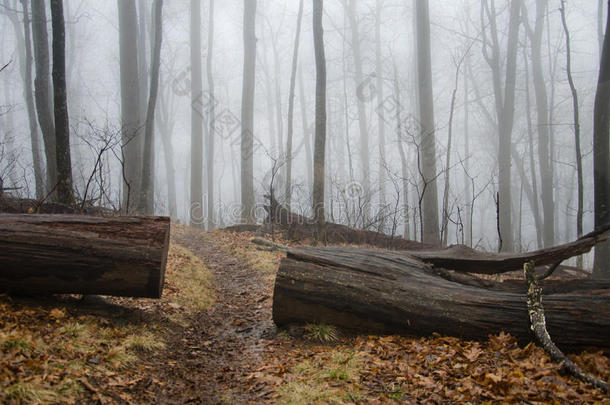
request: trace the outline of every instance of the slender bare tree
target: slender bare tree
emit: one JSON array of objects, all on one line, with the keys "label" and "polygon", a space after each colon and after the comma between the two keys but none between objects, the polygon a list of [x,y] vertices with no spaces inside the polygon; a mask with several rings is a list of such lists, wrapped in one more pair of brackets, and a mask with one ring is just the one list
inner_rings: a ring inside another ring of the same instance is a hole
[{"label": "slender bare tree", "polygon": [[314,46],[316,69],[316,89],[315,122],[314,163],[313,209],[317,232],[316,237],[317,241],[326,242],[325,198],[324,196],[325,184],[325,159],[326,137],[326,63],[324,45],[322,20],[323,12],[323,0],[313,0],[313,24]]},{"label": "slender bare tree", "polygon": [[159,84],[160,57],[162,40],[162,16],[163,0],[154,0],[153,7],[153,38],[151,42],[150,95],[149,93],[145,121],[144,142],[142,176],[139,212],[148,215],[154,215],[154,185],[155,179],[154,170],[155,164],[154,153],[155,149],[154,146],[155,142],[154,135],[155,131],[154,126]]},{"label": "slender bare tree", "polygon": [[241,136],[241,189],[242,221],[246,223],[255,223],[254,207],[255,203],[254,192],[253,158],[254,152],[254,132],[253,123],[255,83],[256,48],[256,35],[255,31],[256,21],[256,12],[257,0],[249,0],[244,2],[243,36],[244,46],[244,58],[242,92],[241,117],[242,132]]},{"label": "slender bare tree", "polygon": [[[376,0],[375,13],[375,49],[376,81],[376,97],[379,105],[384,99],[384,78],[383,63],[381,47],[382,42],[381,35],[381,30],[384,4],[383,0]],[[385,208],[386,202],[386,194],[385,190],[386,172],[384,165],[387,165],[385,147],[385,113],[383,108],[376,109],[377,117],[379,158],[378,167],[378,176],[379,198],[380,206]]]},{"label": "slender bare tree", "polygon": [[566,46],[566,73],[572,97],[574,136],[575,152],[575,156],[577,171],[577,234],[579,238],[583,233],[583,226],[584,196],[582,154],[581,150],[580,127],[579,107],[578,94],[572,75],[571,60],[571,48],[570,33],[567,25],[565,9],[565,1],[561,0],[560,14],[564,31]]},{"label": "slender bare tree", "polygon": [[67,100],[65,57],[65,28],[63,8],[63,0],[51,0],[52,42],[52,72],[54,103],[55,132],[56,144],[57,178],[57,198],[59,202],[67,204],[73,204],[74,200],[71,159],[70,146],[70,135]]},{"label": "slender bare tree", "polygon": [[303,135],[303,140],[305,151],[305,157],[306,163],[305,168],[307,185],[310,190],[313,188],[313,160],[311,146],[311,130],[308,122],[307,109],[307,104],[305,96],[304,82],[303,78],[302,67],[298,69],[298,82],[299,102],[301,113],[301,119]]},{"label": "slender bare tree", "polygon": [[[521,0],[510,0],[509,25],[506,50],[505,75],[504,83],[502,82],[501,53],[494,1],[482,0],[481,16],[483,43],[483,54],[486,61],[491,68],[499,138],[498,149],[498,192],[499,216],[498,220],[500,233],[499,250],[504,251],[513,251],[513,240],[511,186],[511,155],[512,135],[515,106],[516,65],[520,20]],[[483,21],[487,17],[487,22]]]},{"label": "slender bare tree", "polygon": [[5,10],[4,14],[8,17],[13,27],[18,46],[17,49],[21,77],[24,83],[23,90],[23,95],[26,107],[30,132],[30,143],[32,151],[32,157],[34,172],[36,196],[37,199],[42,199],[44,196],[45,183],[43,165],[40,147],[40,137],[33,98],[32,79],[32,51],[31,38],[30,19],[27,1],[21,0],[23,15],[23,22],[19,21],[17,11],[12,9],[11,5],[5,0],[4,5]]},{"label": "slender bare tree", "polygon": [[208,46],[206,58],[206,69],[209,99],[209,109],[207,147],[207,156],[206,160],[207,168],[207,225],[208,230],[212,230],[216,227],[216,223],[214,205],[214,166],[215,130],[216,126],[215,111],[215,94],[213,70],[214,28],[214,12],[215,0],[209,0],[209,7],[208,30]]},{"label": "slender bare tree", "polygon": [[31,0],[32,12],[32,35],[34,52],[35,66],[34,92],[38,122],[40,126],[43,139],[47,173],[47,191],[53,190],[56,182],[57,171],[55,131],[53,114],[52,99],[50,76],[50,62],[46,10],[46,5],[44,0]]},{"label": "slender bare tree", "polygon": [[138,206],[135,197],[139,195],[139,189],[141,182],[142,156],[142,144],[139,96],[140,88],[138,64],[137,16],[135,0],[117,0],[118,5],[119,27],[120,62],[121,113],[123,167],[123,208],[127,213],[132,211]]},{"label": "slender bare tree", "polygon": [[292,183],[292,162],[293,138],[294,122],[293,124],[296,76],[298,63],[298,56],[302,21],[303,9],[303,0],[300,0],[297,18],[297,22],[293,52],[291,71],[289,94],[287,125],[286,168],[285,192],[286,206],[289,210],[291,205]]},{"label": "slender bare tree", "polygon": [[190,21],[190,46],[191,76],[191,157],[190,202],[189,213],[191,226],[201,227],[204,226],[203,209],[203,111],[200,107],[203,105],[202,74],[201,37],[201,0],[191,0]]},{"label": "slender bare tree", "polygon": [[525,6],[522,18],[530,39],[532,51],[532,56],[531,54],[534,91],[536,103],[538,143],[538,154],[540,171],[542,207],[544,216],[543,225],[543,239],[545,247],[554,245],[555,235],[554,222],[555,224],[554,211],[552,161],[550,149],[551,138],[550,133],[549,110],[546,86],[542,66],[541,48],[545,17],[547,10],[547,0],[536,0],[536,16],[534,28],[530,27]]},{"label": "slender bare tree", "polygon": [[422,235],[424,243],[440,243],[438,210],[436,154],[436,146],[431,64],[430,26],[428,0],[415,0],[416,26],[417,72],[418,80],[420,139],[420,159],[422,163],[422,180],[426,186],[423,197],[423,212]]},{"label": "slender bare tree", "polygon": [[[362,188],[365,196],[370,196],[370,166],[369,145],[368,122],[366,113],[365,102],[367,95],[362,90],[367,88],[363,73],[360,40],[359,22],[357,12],[357,0],[342,0],[343,6],[347,15],[350,29],[350,37],[353,60],[355,72],[354,81],[357,98],[358,120],[360,140],[360,156],[362,168]],[[369,213],[365,212],[367,218]]]}]

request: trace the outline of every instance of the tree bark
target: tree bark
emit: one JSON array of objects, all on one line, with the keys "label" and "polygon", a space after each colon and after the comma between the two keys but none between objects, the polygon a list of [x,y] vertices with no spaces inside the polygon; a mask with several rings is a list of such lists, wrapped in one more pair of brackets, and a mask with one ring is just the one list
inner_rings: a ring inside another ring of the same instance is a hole
[{"label": "tree bark", "polygon": [[0,214],[0,260],[3,264],[0,268],[0,291],[9,293],[28,294],[75,293],[159,298],[162,292],[169,241],[170,222],[168,217],[97,217],[74,215],[64,215]]},{"label": "tree bark", "polygon": [[[175,170],[172,142],[172,136],[175,123],[175,112],[176,110],[175,95],[171,87],[171,81],[165,79],[164,73],[160,73],[160,84],[161,96],[159,100],[158,111],[155,115],[163,149],[166,172],[166,179],[168,191],[167,197],[168,201],[169,214],[173,221],[177,219],[177,210]],[[170,71],[168,77],[174,72]]]},{"label": "tree bark", "polygon": [[[502,86],[500,60],[500,49],[494,2],[488,3],[482,0],[481,21],[485,27],[482,32],[483,36],[483,54],[492,71],[493,82],[499,141],[498,142],[498,168],[499,224],[500,230],[499,251],[510,251],[514,250],[512,223],[511,176],[511,156],[512,133],[515,107],[516,63],[520,20],[521,0],[513,0],[510,4],[509,26],[506,55],[506,68],[504,84],[504,90]],[[488,40],[486,30],[487,24],[489,27],[491,44]],[[488,16],[489,24],[484,23],[484,15]]]},{"label": "tree bark", "polygon": [[[381,33],[383,4],[383,0],[376,0],[375,11],[375,49],[376,81],[376,91],[377,105],[381,106],[384,101],[384,76],[381,46]],[[385,140],[385,112],[383,107],[375,109],[377,116],[379,160],[378,165],[378,176],[379,198],[381,210],[386,206],[386,194],[385,190],[386,176],[386,164],[390,163],[386,161]]]},{"label": "tree bark", "polygon": [[403,238],[409,239],[410,235],[409,228],[409,211],[408,188],[408,163],[403,140],[402,137],[402,110],[400,88],[396,64],[394,62],[393,67],[393,74],[395,105],[396,135],[396,140],[401,163],[401,177],[403,200],[403,208],[402,212],[404,225],[403,230]]},{"label": "tree bark", "polygon": [[296,82],[296,77],[298,62],[298,58],[300,39],[303,11],[303,0],[299,0],[299,6],[293,51],[290,82],[287,124],[286,167],[285,194],[287,208],[290,209],[291,204],[292,184],[292,161],[293,157],[292,152],[293,147],[294,113],[295,86]]},{"label": "tree bark", "polygon": [[604,0],[598,0],[597,3],[597,23],[596,21],[597,35],[598,42],[599,58],[601,59],[602,54],[603,50],[604,34],[604,24],[603,26],[604,18]]},{"label": "tree bark", "polygon": [[190,21],[190,52],[191,74],[191,128],[190,195],[189,218],[191,226],[200,227],[204,227],[203,182],[203,105],[201,39],[201,0],[191,0]]},{"label": "tree bark", "polygon": [[[494,290],[464,285],[444,279],[421,262],[404,253],[345,247],[327,248],[292,248],[281,262],[275,284],[273,306],[273,321],[280,326],[296,323],[326,323],[354,330],[428,336],[434,332],[469,339],[485,340],[489,335],[504,331],[514,335],[522,344],[532,340],[524,296],[526,285],[521,293]],[[610,333],[610,287],[592,294],[590,290],[578,290],[567,293],[546,295],[544,300],[550,334],[556,336],[557,345],[567,350],[579,350],[592,346],[608,349],[610,342],[607,337]]]},{"label": "tree bark", "polygon": [[325,160],[326,138],[326,65],[323,34],[322,15],[323,17],[323,0],[314,0],[313,5],[313,23],[314,45],[316,72],[316,89],[315,122],[314,163],[313,206],[314,220],[317,228],[316,237],[318,241],[326,242],[325,196]]},{"label": "tree bark", "polygon": [[417,42],[416,40],[419,107],[419,121],[420,128],[419,133],[421,169],[422,180],[424,184],[422,236],[424,243],[440,243],[438,209],[435,127],[432,82],[431,61],[430,28],[428,0],[415,0]]},{"label": "tree bark", "polygon": [[142,156],[142,147],[143,141],[141,136],[140,85],[138,63],[138,26],[135,0],[117,0],[118,6],[119,29],[120,67],[122,150],[123,180],[123,196],[122,207],[125,212],[133,212],[137,206],[137,199],[141,182]]},{"label": "tree bark", "polygon": [[70,204],[74,203],[74,199],[70,145],[70,133],[67,100],[66,76],[65,61],[65,31],[63,7],[63,0],[51,0],[51,12],[53,40],[52,39],[53,62],[52,77],[53,83],[56,150],[57,172],[57,197],[59,203]]},{"label": "tree bark", "polygon": [[155,142],[154,137],[154,120],[159,84],[159,78],[160,58],[162,39],[162,16],[163,0],[155,0],[153,4],[153,28],[154,36],[151,46],[151,61],[150,84],[150,91],[145,118],[143,161],[140,199],[138,212],[148,215],[154,215],[154,195],[155,191],[154,184],[155,177],[154,170],[155,165],[154,152],[154,146]]},{"label": "tree bark", "polygon": [[[530,170],[531,186],[526,189],[526,195],[533,213],[536,233],[536,239],[538,248],[542,248],[543,244],[542,231],[542,220],[540,214],[536,169],[534,149],[534,138],[532,126],[530,92],[528,59],[526,49],[524,46],[523,50],[524,66],[525,70],[524,74],[525,82],[525,113],[527,126],[528,140],[528,153]],[[527,182],[527,177],[525,173],[524,165],[518,165],[520,175],[521,174],[522,182]]]},{"label": "tree bark", "polygon": [[532,70],[536,104],[537,118],[538,148],[538,154],[540,171],[542,208],[544,217],[543,224],[543,236],[544,246],[553,246],[555,239],[553,190],[552,159],[550,151],[550,132],[549,111],[546,87],[543,75],[541,49],[545,15],[547,11],[547,0],[536,0],[536,19],[533,31],[530,26],[527,13],[525,11],[522,17],[531,42],[532,52]]},{"label": "tree bark", "polygon": [[18,51],[20,71],[24,83],[23,90],[23,95],[27,110],[30,133],[30,143],[32,151],[32,159],[34,171],[36,198],[41,199],[44,197],[45,181],[44,177],[43,164],[39,142],[40,137],[38,131],[38,126],[33,98],[32,79],[32,50],[31,39],[30,18],[28,8],[28,2],[21,0],[23,11],[23,22],[21,25],[17,16],[18,15],[7,9],[6,15],[13,26],[18,45]]},{"label": "tree bark", "polygon": [[575,157],[577,169],[577,199],[578,203],[577,210],[577,237],[582,236],[583,230],[584,193],[583,179],[582,155],[581,151],[580,128],[579,105],[577,90],[573,81],[571,65],[571,46],[570,35],[566,21],[565,10],[565,1],[561,0],[561,5],[560,9],[562,24],[564,30],[566,45],[566,73],[572,97],[573,116],[575,151]]},{"label": "tree bark", "polygon": [[244,51],[244,58],[242,92],[241,117],[242,132],[241,135],[241,197],[242,221],[248,224],[252,224],[256,221],[254,209],[255,204],[254,187],[253,161],[254,149],[254,125],[253,120],[254,106],[255,84],[256,46],[256,26],[255,22],[257,2],[256,0],[249,0],[244,3],[243,35]]},{"label": "tree bark", "polygon": [[[149,25],[149,16],[150,0],[137,0],[138,38],[138,52],[137,56],[138,60],[139,90],[139,95],[140,117],[144,120],[146,119],[149,93],[149,87],[148,83],[149,79],[149,73],[147,57],[147,45],[153,37],[148,35],[147,29]],[[149,48],[152,49],[153,45]]]},{"label": "tree bark", "polygon": [[[364,102],[367,95],[359,94],[359,90],[365,86],[362,69],[362,60],[360,42],[359,24],[356,7],[357,0],[342,0],[344,8],[348,18],[350,30],[351,45],[355,72],[354,81],[356,91],[357,101],[358,120],[360,140],[360,155],[362,171],[362,183],[363,197],[370,200],[371,197],[370,176],[369,136],[368,131],[368,122]],[[365,208],[363,222],[368,222],[370,211],[370,201]]]},{"label": "tree bark", "polygon": [[46,161],[47,175],[47,193],[55,188],[57,173],[56,148],[54,120],[53,113],[50,77],[50,60],[47,28],[46,5],[44,0],[32,0],[32,34],[34,53],[36,75],[34,81],[34,92],[38,122],[40,126],[44,143],[44,149]]},{"label": "tree bark", "polygon": [[303,141],[305,148],[305,166],[306,178],[308,190],[313,190],[313,159],[311,147],[311,132],[307,117],[307,107],[303,79],[302,66],[298,70],[299,101],[300,106],[303,135]]},{"label": "tree bark", "polygon": [[209,98],[209,115],[208,124],[209,126],[207,142],[207,156],[206,160],[207,164],[207,230],[214,230],[217,226],[216,222],[214,204],[215,193],[214,192],[214,168],[215,128],[216,123],[215,110],[215,98],[214,79],[212,67],[212,63],[214,42],[214,12],[215,0],[209,0],[209,7],[208,32],[208,46],[206,58],[206,69]]},{"label": "tree bark", "polygon": [[[609,0],[608,15],[604,40],[598,80],[594,106],[593,160],[594,168],[594,222],[596,227],[610,223],[610,109],[610,23],[610,0]],[[606,241],[595,248],[594,268],[592,276],[597,279],[610,279],[610,242]]]}]

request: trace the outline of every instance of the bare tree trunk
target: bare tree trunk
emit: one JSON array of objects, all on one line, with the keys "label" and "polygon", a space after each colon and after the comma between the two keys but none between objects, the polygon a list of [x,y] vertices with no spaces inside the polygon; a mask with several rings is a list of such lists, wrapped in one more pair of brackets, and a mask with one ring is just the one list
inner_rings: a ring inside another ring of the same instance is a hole
[{"label": "bare tree trunk", "polygon": [[[177,204],[176,197],[175,170],[173,156],[173,150],[171,140],[173,130],[174,122],[172,118],[174,112],[170,112],[168,105],[169,101],[168,98],[173,97],[168,94],[171,91],[169,85],[163,84],[162,75],[160,78],[161,82],[162,94],[160,98],[159,112],[155,116],[158,122],[158,126],[162,145],[164,153],[164,159],[166,170],[166,177],[168,192],[168,204],[170,217],[174,220],[177,219]],[[167,93],[164,89],[170,90]]]},{"label": "bare tree trunk", "polygon": [[27,110],[30,133],[30,143],[32,151],[32,158],[34,170],[36,198],[41,200],[44,196],[44,176],[43,165],[39,142],[38,124],[36,119],[36,115],[33,98],[32,79],[32,51],[30,29],[30,20],[28,8],[28,2],[21,0],[24,17],[22,25],[20,23],[16,13],[13,13],[5,0],[6,14],[13,26],[18,46],[18,53],[21,77],[24,83],[23,90],[23,95]]},{"label": "bare tree trunk", "polygon": [[140,87],[138,65],[137,16],[135,0],[117,0],[118,6],[119,24],[120,60],[121,107],[123,170],[123,209],[127,212],[133,211],[137,204],[138,189],[141,183],[142,153],[142,145],[139,95]]},{"label": "bare tree trunk", "polygon": [[470,111],[469,88],[469,81],[468,77],[472,69],[470,57],[470,54],[466,54],[466,67],[468,74],[464,74],[463,81],[464,79],[464,100],[464,122],[463,120],[464,135],[464,196],[466,207],[466,217],[467,219],[464,225],[465,229],[465,234],[466,244],[471,247],[472,247],[473,238],[472,225],[470,218],[472,218],[472,202],[470,198],[470,186],[471,186],[469,177],[470,147],[470,137],[469,133],[470,127]]},{"label": "bare tree trunk", "polygon": [[[375,52],[376,74],[376,87],[377,105],[381,105],[384,100],[383,77],[383,64],[381,50],[381,28],[383,0],[376,0],[375,25]],[[379,196],[380,206],[384,208],[386,204],[385,181],[385,166],[386,162],[385,143],[385,120],[383,107],[376,109],[377,117],[379,141],[378,146],[379,150],[378,183],[380,195]]]},{"label": "bare tree trunk", "polygon": [[36,76],[34,80],[34,92],[38,122],[40,126],[43,139],[47,170],[47,191],[51,191],[56,183],[57,171],[55,131],[52,109],[52,102],[50,78],[50,60],[47,27],[46,6],[44,0],[32,0],[32,34],[35,62]]},{"label": "bare tree trunk", "polygon": [[307,107],[303,79],[302,66],[297,71],[299,91],[299,101],[301,112],[301,117],[303,134],[305,149],[306,164],[305,168],[307,185],[309,190],[313,190],[313,160],[310,137],[311,133],[307,117]]},{"label": "bare tree trunk", "polygon": [[500,212],[500,223],[502,235],[502,251],[513,251],[513,244],[511,196],[511,163],[510,152],[512,141],[512,132],[515,106],[514,104],[516,80],[516,68],[517,50],[519,30],[519,22],[520,0],[513,0],[511,4],[509,28],[507,47],[505,89],[503,111],[500,129],[499,152],[499,178]]},{"label": "bare tree trunk", "polygon": [[[139,92],[140,118],[146,119],[149,93],[148,84],[149,76],[147,56],[147,47],[149,35],[147,35],[149,7],[150,0],[137,0],[138,26],[138,56],[139,82],[140,85]],[[151,34],[150,39],[153,39]]]},{"label": "bare tree trunk", "polygon": [[214,39],[214,0],[209,0],[209,7],[208,36],[208,47],[206,59],[206,68],[208,88],[210,102],[209,105],[209,119],[208,124],[209,126],[207,148],[207,226],[208,230],[212,230],[216,228],[216,222],[214,206],[214,177],[215,119],[215,93],[212,66]]},{"label": "bare tree trunk", "polygon": [[499,243],[499,251],[513,251],[513,245],[511,189],[511,142],[515,107],[514,103],[515,93],[517,49],[519,32],[521,0],[512,0],[510,4],[509,30],[507,39],[506,62],[506,68],[504,84],[504,91],[502,91],[499,42],[496,21],[496,13],[493,1],[488,4],[486,0],[482,0],[481,16],[488,15],[491,44],[488,43],[485,28],[483,32],[484,39],[483,52],[484,56],[492,70],[498,129],[499,141],[498,147],[499,217],[500,238]]},{"label": "bare tree trunk", "polygon": [[282,103],[281,94],[281,76],[279,54],[276,35],[272,33],[272,37],[271,41],[273,54],[274,68],[274,78],[273,78],[275,94],[275,107],[278,143],[278,155],[282,160],[284,156],[283,125]]},{"label": "bare tree trunk", "polygon": [[201,23],[201,0],[191,0],[190,25],[191,92],[191,173],[190,196],[190,222],[191,226],[201,227],[204,226],[203,209],[203,110],[195,106],[202,106],[202,99],[203,95],[202,88]]},{"label": "bare tree trunk", "polygon": [[292,166],[293,132],[294,104],[296,77],[298,61],[298,57],[303,10],[303,0],[299,0],[299,7],[293,52],[290,83],[289,94],[287,125],[286,168],[285,192],[286,206],[290,211],[291,205],[292,181]]},{"label": "bare tree trunk", "polygon": [[524,12],[522,17],[531,40],[532,52],[532,60],[533,80],[536,102],[537,117],[538,149],[542,197],[542,204],[544,217],[543,226],[543,238],[545,247],[553,246],[555,240],[554,236],[555,232],[554,225],[555,221],[554,214],[553,189],[553,183],[551,163],[551,157],[549,149],[550,141],[549,124],[549,112],[546,87],[542,67],[542,63],[541,48],[545,14],[547,10],[547,0],[536,0],[536,21],[533,31],[530,27],[527,14]]},{"label": "bare tree trunk", "polygon": [[253,119],[255,84],[256,45],[255,21],[257,0],[249,0],[244,3],[243,37],[244,45],[244,57],[241,115],[242,134],[241,143],[241,187],[242,221],[249,224],[255,223],[254,207],[255,203],[254,192],[253,163],[254,146]]},{"label": "bare tree trunk", "polygon": [[313,205],[314,220],[317,227],[316,240],[326,242],[326,226],[324,202],[325,170],[326,118],[326,65],[324,45],[322,20],[323,12],[323,0],[313,0],[313,25],[314,45],[316,69],[316,94],[315,117],[314,172]]},{"label": "bare tree trunk", "polygon": [[153,7],[153,27],[154,37],[151,45],[151,55],[150,92],[147,107],[145,125],[144,150],[142,177],[139,212],[148,215],[154,215],[154,182],[155,178],[154,169],[155,165],[154,152],[154,123],[155,111],[157,100],[159,81],[160,56],[162,40],[162,16],[163,0],[154,0]]},{"label": "bare tree trunk", "polygon": [[423,198],[424,211],[423,215],[422,234],[424,243],[436,244],[440,243],[439,229],[436,160],[436,148],[431,66],[430,31],[428,0],[415,0],[415,4],[417,39],[417,62],[420,130],[420,157],[422,164],[422,175],[425,188]]},{"label": "bare tree trunk", "polygon": [[536,231],[537,246],[540,250],[543,246],[542,232],[543,232],[542,220],[540,216],[536,168],[534,149],[534,138],[532,126],[531,113],[529,74],[529,68],[526,48],[524,46],[523,51],[525,72],[524,76],[525,80],[525,104],[528,139],[528,151],[531,182],[531,192],[526,192],[526,195],[533,213]]},{"label": "bare tree trunk", "polygon": [[[370,184],[369,145],[369,140],[367,118],[364,103],[364,98],[362,94],[358,94],[358,89],[365,84],[363,82],[362,61],[360,43],[359,26],[356,14],[356,0],[343,0],[343,4],[348,17],[351,34],[351,46],[353,55],[355,72],[354,78],[357,96],[358,119],[360,138],[360,153],[362,169],[362,187],[365,198],[369,198],[371,190]],[[365,217],[368,217],[369,212],[364,212]]]},{"label": "bare tree trunk", "polygon": [[603,24],[604,20],[604,0],[598,0],[597,15],[597,35],[598,41],[599,57],[601,58],[602,54],[604,38],[604,28]]},{"label": "bare tree trunk", "polygon": [[408,182],[408,162],[404,147],[402,136],[402,111],[400,91],[400,85],[398,80],[398,76],[396,64],[394,62],[393,67],[393,74],[395,105],[396,135],[397,139],[396,140],[401,162],[401,179],[403,198],[403,219],[404,225],[403,234],[403,238],[408,239],[410,238],[409,225],[409,217]]},{"label": "bare tree trunk", "polygon": [[[582,155],[581,151],[580,130],[578,95],[572,76],[571,61],[571,48],[570,35],[566,21],[565,10],[565,1],[561,0],[561,5],[560,9],[562,24],[564,30],[566,45],[566,73],[572,96],[573,116],[575,151],[575,155],[577,170],[577,198],[578,202],[577,215],[577,236],[581,237],[583,233],[583,209],[584,202]],[[582,256],[579,256],[580,267],[582,267]]]},{"label": "bare tree trunk", "polygon": [[70,145],[69,121],[68,114],[65,69],[65,32],[63,8],[63,0],[51,0],[51,13],[53,38],[52,42],[53,60],[52,76],[53,82],[56,149],[57,173],[57,197],[59,203],[70,204],[74,203]]},{"label": "bare tree trunk", "polygon": [[456,67],[454,82],[454,87],[452,93],[450,108],[450,113],[448,125],[448,138],[446,150],[445,175],[445,181],[443,195],[442,228],[441,226],[442,234],[442,244],[447,246],[448,240],[449,210],[448,211],[449,201],[450,175],[453,126],[453,122],[455,107],[456,96],[458,88],[460,67],[463,60],[463,57]]},{"label": "bare tree trunk", "polygon": [[270,69],[270,65],[268,61],[267,49],[264,45],[262,51],[258,47],[257,51],[262,52],[263,59],[261,63],[259,62],[264,74],[265,80],[264,79],[266,98],[265,96],[267,114],[268,128],[271,151],[275,153],[277,146],[277,141],[276,136],[277,126],[276,122],[277,116],[274,111],[273,101],[274,99],[272,86],[273,78]]},{"label": "bare tree trunk", "polygon": [[[593,160],[594,160],[594,220],[596,228],[610,223],[610,147],[609,143],[610,133],[610,112],[608,107],[610,101],[610,0],[609,1],[608,14],[604,39],[597,87],[594,108]],[[598,279],[610,279],[610,242],[606,240],[595,247],[594,267],[592,277]]]}]

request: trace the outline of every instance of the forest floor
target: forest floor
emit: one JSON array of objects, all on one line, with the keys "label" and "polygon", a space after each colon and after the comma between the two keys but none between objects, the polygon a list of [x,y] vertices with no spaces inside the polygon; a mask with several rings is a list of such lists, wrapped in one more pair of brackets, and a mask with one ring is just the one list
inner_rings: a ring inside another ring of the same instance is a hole
[{"label": "forest floor", "polygon": [[[610,403],[610,397],[563,373],[533,342],[521,348],[510,335],[500,333],[481,343],[436,335],[424,339],[397,336],[347,335],[329,325],[310,325],[285,331],[277,330],[271,319],[272,292],[275,273],[282,253],[257,250],[250,243],[253,234],[219,231],[207,233],[183,226],[173,226],[164,297],[160,300],[62,295],[29,298],[0,295],[0,404],[38,403],[161,404],[186,403],[208,404],[275,403],[447,403]],[[582,352],[569,358],[607,382],[610,378],[610,357],[602,352]]]}]

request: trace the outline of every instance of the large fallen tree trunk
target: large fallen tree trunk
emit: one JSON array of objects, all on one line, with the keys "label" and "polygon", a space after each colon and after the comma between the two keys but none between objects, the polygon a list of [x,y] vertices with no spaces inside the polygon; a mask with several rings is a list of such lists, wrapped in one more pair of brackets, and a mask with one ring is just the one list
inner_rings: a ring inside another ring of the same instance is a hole
[{"label": "large fallen tree trunk", "polygon": [[98,217],[74,215],[56,215],[0,214],[0,292],[24,294],[76,293],[159,298],[162,292],[169,241],[170,221],[168,217]]},{"label": "large fallen tree trunk", "polygon": [[[521,293],[489,289],[453,282],[439,276],[438,271],[421,261],[403,252],[377,250],[347,247],[292,248],[280,264],[275,286],[273,305],[273,319],[279,326],[294,323],[327,323],[351,329],[419,335],[428,335],[434,332],[471,339],[485,339],[488,335],[504,331],[514,335],[522,342],[531,341],[525,293],[525,283]],[[543,296],[549,330],[560,347],[567,350],[576,350],[591,346],[610,349],[610,283],[597,285],[588,283],[581,290],[575,286],[567,292]]]}]

